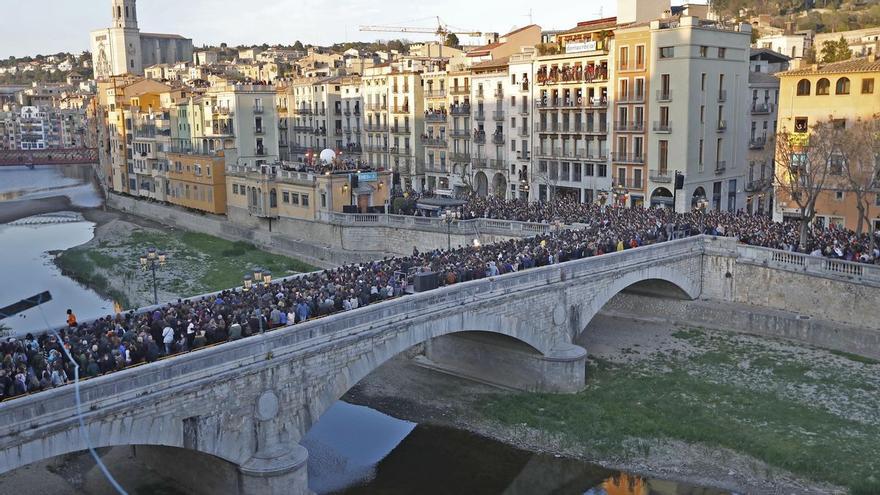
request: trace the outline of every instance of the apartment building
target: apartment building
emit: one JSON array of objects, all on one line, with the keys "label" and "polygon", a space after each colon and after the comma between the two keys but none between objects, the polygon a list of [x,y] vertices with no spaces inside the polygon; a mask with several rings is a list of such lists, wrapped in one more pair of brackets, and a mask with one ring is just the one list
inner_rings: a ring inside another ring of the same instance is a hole
[{"label": "apartment building", "polygon": [[[485,114],[477,114],[477,107],[474,103],[474,97],[476,93],[471,82],[472,74],[471,69],[459,66],[447,71],[447,78],[446,103],[449,109],[449,118],[446,130],[446,157],[449,181],[449,189],[462,191],[469,187],[476,192],[475,184],[470,184],[471,178],[470,173],[474,131],[477,121],[485,122],[486,118]],[[492,95],[493,103],[496,96]],[[480,105],[484,104],[481,98]]]},{"label": "apartment building", "polygon": [[275,86],[276,90],[275,99],[275,106],[278,117],[278,134],[279,140],[278,145],[280,161],[291,161],[290,146],[291,130],[290,126],[293,114],[291,111],[292,94],[289,82],[285,81],[279,81]]},{"label": "apartment building", "polygon": [[[611,179],[608,160],[609,110],[611,54],[610,50],[616,18],[606,18],[582,23],[570,30],[556,35],[562,54],[536,56],[533,92],[536,108],[534,119],[535,131],[531,178],[531,199],[545,201],[557,198],[568,198],[580,202],[591,202],[611,192]],[[631,155],[620,155],[619,160],[626,160]]]},{"label": "apartment building", "polygon": [[528,200],[530,196],[531,184],[531,153],[534,135],[533,128],[535,121],[535,99],[532,92],[535,70],[535,47],[523,47],[520,52],[510,56],[508,63],[509,81],[506,92],[516,98],[511,105],[510,127],[511,139],[509,157],[511,174],[509,178],[510,198]]},{"label": "apartment building", "polygon": [[203,101],[204,125],[195,120],[197,133],[200,126],[207,129],[204,142],[200,143],[202,150],[213,151],[219,149],[216,145],[220,137],[224,142],[223,148],[234,148],[236,152],[235,163],[245,167],[259,167],[264,164],[277,162],[280,158],[279,147],[279,126],[276,105],[276,92],[274,86],[266,85],[225,83],[213,86],[206,91]]},{"label": "apartment building", "polygon": [[[651,132],[648,144],[648,155],[657,157],[657,173],[649,172],[649,186],[652,196],[658,187],[669,188],[669,182],[650,181],[650,175],[684,173],[684,190],[677,195],[676,211],[687,211],[695,208],[734,211],[745,206],[744,188],[748,150],[747,136],[749,124],[748,114],[742,110],[750,104],[748,90],[750,25],[744,24],[731,27],[691,17],[651,20],[651,79],[648,84],[656,91],[654,97],[650,99],[649,114],[657,116],[662,132]],[[631,150],[620,150],[618,144],[614,156]],[[669,128],[661,127],[668,122]]]},{"label": "apartment building", "polygon": [[[778,129],[808,136],[810,127],[821,121],[833,120],[845,126],[859,119],[876,119],[880,112],[880,99],[878,85],[880,81],[880,62],[876,56],[823,65],[816,65],[777,74],[780,80],[780,89],[778,113]],[[843,180],[841,169],[833,168],[826,188],[819,197],[815,207],[817,214],[816,222],[822,225],[838,225],[855,230],[858,225],[858,215],[855,195]],[[773,216],[776,221],[800,217],[797,206],[777,185]],[[874,197],[868,216],[875,229],[880,229],[880,191]]]},{"label": "apartment building", "polygon": [[650,93],[651,67],[650,63],[652,47],[649,24],[639,23],[632,27],[617,28],[614,37],[614,61],[613,66],[614,82],[612,86],[613,116],[612,141],[616,145],[613,157],[612,179],[612,197],[618,205],[633,207],[662,206],[671,208],[673,195],[671,187],[658,187],[648,199],[648,170],[655,171],[653,179],[656,183],[671,184],[672,178],[668,172],[668,164],[659,160],[662,154],[649,155],[647,145],[650,132],[661,133],[668,132],[670,125],[668,113],[663,116],[649,115],[648,97]]},{"label": "apartment building", "polygon": [[447,77],[446,64],[439,64],[422,75],[424,86],[423,94],[424,102],[424,126],[420,139],[424,150],[423,167],[425,174],[427,190],[451,190],[449,170],[449,165],[447,161],[447,130],[450,120],[447,90]]},{"label": "apartment building", "polygon": [[500,59],[487,61],[473,65],[471,78],[473,110],[472,153],[471,167],[466,176],[471,189],[480,196],[492,195],[502,198],[509,197],[508,184],[515,173],[510,167],[512,163],[509,142],[514,142],[515,138],[512,134],[519,118],[518,105],[529,104],[530,100],[527,95],[524,102],[516,92],[511,91],[508,56]]},{"label": "apartment building", "polygon": [[746,195],[745,210],[751,213],[770,215],[772,211],[773,193],[773,178],[774,174],[772,149],[777,129],[777,111],[779,99],[779,80],[774,74],[780,71],[787,70],[790,58],[784,55],[765,49],[752,49],[750,57],[749,86],[750,102],[748,106],[750,125],[748,136],[749,150],[747,176],[744,188]]},{"label": "apartment building", "polygon": [[361,134],[363,130],[363,97],[361,80],[359,76],[346,76],[340,82],[340,98],[342,113],[342,124],[343,134],[342,138],[337,140],[337,150],[349,159],[358,161],[362,160],[362,151]]}]

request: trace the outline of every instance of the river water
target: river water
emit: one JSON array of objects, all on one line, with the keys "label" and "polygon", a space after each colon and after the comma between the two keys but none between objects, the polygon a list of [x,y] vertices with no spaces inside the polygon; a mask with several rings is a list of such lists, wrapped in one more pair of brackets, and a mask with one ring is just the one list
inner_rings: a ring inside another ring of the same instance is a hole
[{"label": "river water", "polygon": [[[394,495],[400,494],[483,494],[690,495],[722,495],[726,492],[665,481],[646,479],[608,470],[582,462],[523,451],[489,439],[454,429],[417,424],[395,418],[372,409],[340,401],[327,412],[302,441],[310,452],[309,475],[311,488],[318,494]],[[72,307],[82,321],[112,312],[112,302],[63,275],[52,261],[52,253],[86,243],[93,237],[95,225],[87,220],[66,223],[38,225],[0,225],[0,273],[4,274],[0,288],[0,307],[46,290],[52,291],[53,301],[42,306],[43,314],[36,308],[3,321],[16,334],[45,329],[46,325],[59,326],[65,322],[65,310]],[[33,170],[22,168],[0,168],[0,202],[65,195],[78,207],[99,207],[102,200],[91,183],[89,167],[38,167]],[[177,494],[174,484],[149,478],[142,480],[148,491],[161,490]],[[24,468],[2,477],[12,481],[30,468]],[[130,486],[131,493],[143,493],[143,487]]]},{"label": "river water", "polygon": [[[92,239],[95,225],[90,221],[28,225],[0,224],[0,270],[4,281],[0,286],[0,308],[47,290],[51,292],[53,300],[43,305],[2,321],[15,335],[44,330],[47,323],[53,327],[65,324],[66,309],[72,309],[80,320],[95,318],[112,313],[113,303],[61,273],[54,263],[52,253],[80,245]],[[74,206],[84,208],[101,206],[102,200],[91,181],[90,166],[39,166],[32,169],[21,167],[0,167],[0,208],[3,201],[38,199],[66,195]]]}]

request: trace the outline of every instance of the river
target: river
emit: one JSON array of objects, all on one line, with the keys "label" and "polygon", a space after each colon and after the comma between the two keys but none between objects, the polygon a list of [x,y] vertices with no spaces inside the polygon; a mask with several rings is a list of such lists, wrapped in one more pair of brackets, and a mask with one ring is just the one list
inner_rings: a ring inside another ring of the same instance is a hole
[{"label": "river", "polygon": [[[67,308],[73,309],[80,320],[104,316],[112,312],[113,303],[90,289],[63,275],[53,261],[53,254],[88,242],[94,235],[94,223],[85,221],[70,221],[59,217],[60,223],[39,223],[25,226],[26,220],[0,225],[0,273],[4,274],[4,283],[0,285],[0,307],[47,290],[51,292],[53,299],[39,308],[31,309],[1,322],[16,335],[43,330],[48,326],[64,325]],[[22,167],[0,167],[0,201],[36,200],[57,196],[67,196],[73,206],[80,208],[99,207],[103,201],[91,181],[90,166],[39,166],[33,169]],[[44,219],[51,222],[56,219]]]},{"label": "river", "polygon": [[[498,442],[456,429],[418,424],[394,418],[376,410],[339,401],[327,412],[302,441],[310,452],[309,475],[311,489],[320,494],[334,493],[363,495],[384,494],[542,494],[546,493],[604,495],[721,495],[727,492],[628,475],[578,461],[519,450]],[[0,307],[46,290],[52,291],[53,300],[40,309],[33,309],[3,321],[17,335],[63,324],[67,307],[74,309],[81,321],[109,314],[112,310],[112,302],[63,275],[52,261],[52,254],[85,243],[93,237],[95,224],[85,221],[29,225],[0,225],[0,270],[4,275],[4,283],[0,287]],[[29,200],[64,195],[78,208],[99,207],[102,201],[91,181],[89,167],[39,167],[32,169],[0,167],[0,201]],[[0,477],[0,494],[7,494],[6,487],[12,487],[12,493],[43,493],[43,484],[57,473],[42,464],[33,470],[27,467]],[[163,480],[157,483],[155,476],[146,475],[127,488],[133,493],[156,490],[177,493],[173,481]],[[54,493],[83,493],[72,484],[62,481],[62,485],[53,487]],[[24,485],[37,490],[22,492]]]}]

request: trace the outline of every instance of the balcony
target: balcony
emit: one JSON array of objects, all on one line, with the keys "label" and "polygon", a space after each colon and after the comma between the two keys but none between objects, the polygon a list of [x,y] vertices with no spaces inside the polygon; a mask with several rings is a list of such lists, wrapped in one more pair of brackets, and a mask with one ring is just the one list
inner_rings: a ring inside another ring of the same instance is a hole
[{"label": "balcony", "polygon": [[721,174],[725,172],[726,168],[726,161],[717,161],[716,164],[715,169],[715,173],[717,174]]},{"label": "balcony", "polygon": [[454,139],[470,139],[471,134],[468,130],[464,129],[453,129],[449,131],[449,135]]},{"label": "balcony", "polygon": [[652,182],[659,183],[672,183],[672,176],[668,170],[658,170],[660,171],[651,170],[649,173],[649,177]]},{"label": "balcony", "polygon": [[447,140],[444,138],[429,136],[422,136],[421,139],[422,144],[427,147],[438,148],[447,148]]},{"label": "balcony", "polygon": [[326,128],[315,128],[313,132],[314,132],[314,135],[319,136],[326,136],[327,133]]},{"label": "balcony", "polygon": [[644,131],[644,122],[615,122],[615,130],[618,132],[640,132]]},{"label": "balcony", "polygon": [[606,108],[608,104],[607,97],[595,97],[585,100],[585,108],[592,109],[602,108]]},{"label": "balcony", "polygon": [[369,124],[364,125],[364,129],[368,132],[387,132],[388,128],[387,124],[371,124],[367,123]]},{"label": "balcony", "polygon": [[528,106],[524,106],[520,106],[519,110],[519,114],[523,116],[527,116],[530,112]]},{"label": "balcony", "polygon": [[486,142],[486,135],[485,131],[476,131],[473,135],[473,140],[475,144],[485,144]]},{"label": "balcony", "polygon": [[317,115],[324,116],[326,116],[326,109],[322,109],[317,112]]},{"label": "balcony", "polygon": [[410,126],[406,126],[400,125],[402,126],[392,126],[391,128],[391,132],[395,134],[410,134],[411,130]]},{"label": "balcony", "polygon": [[365,149],[370,152],[378,152],[383,153],[388,151],[388,146],[384,144],[369,144],[365,146]]},{"label": "balcony", "polygon": [[762,136],[757,136],[750,139],[749,148],[752,150],[759,150],[764,148],[766,143],[766,137]]},{"label": "balcony", "polygon": [[627,93],[629,94],[619,95],[615,103],[621,104],[644,103],[644,93]]},{"label": "balcony", "polygon": [[253,107],[253,113],[256,114],[263,114],[264,112],[264,108],[261,106],[257,106]]},{"label": "balcony", "polygon": [[448,116],[444,111],[443,113],[439,112],[429,112],[425,114],[425,121],[429,123],[444,123],[448,121]]},{"label": "balcony", "polygon": [[497,133],[493,134],[493,143],[497,145],[502,145],[506,142],[503,134],[501,133]]},{"label": "balcony", "polygon": [[576,152],[575,157],[583,160],[597,162],[606,162],[608,157],[607,156],[607,152],[603,151],[598,151],[594,150],[590,151],[585,150],[581,150]]},{"label": "balcony", "polygon": [[214,107],[214,112],[220,115],[226,116],[230,116],[234,115],[234,111],[231,109],[227,107],[216,107],[215,109]]},{"label": "balcony", "polygon": [[499,99],[503,99],[504,97],[504,93],[503,88],[496,88],[494,92],[494,94],[495,98]]},{"label": "balcony", "polygon": [[449,89],[449,94],[454,95],[469,95],[471,90],[469,85],[463,86],[454,86]]},{"label": "balcony", "polygon": [[401,156],[409,156],[411,153],[412,149],[410,148],[393,147],[389,149],[389,152],[394,155]]},{"label": "balcony", "polygon": [[487,168],[488,159],[484,158],[474,158],[472,161],[472,166],[476,168]]},{"label": "balcony", "polygon": [[276,105],[276,111],[279,113],[286,113],[288,112],[288,108],[286,105],[280,104],[278,105]]},{"label": "balcony", "polygon": [[471,157],[470,153],[466,152],[454,152],[449,155],[451,161],[458,163],[468,163],[471,161]]},{"label": "balcony", "polygon": [[428,89],[430,90],[425,91],[425,96],[429,98],[445,98],[446,94],[446,90],[444,89],[434,90]]},{"label": "balcony", "polygon": [[261,147],[257,147],[255,153],[256,156],[265,156],[266,154],[265,149]]},{"label": "balcony", "polygon": [[392,109],[391,113],[394,114],[409,114],[409,106],[407,105],[404,105],[400,106],[394,106]]},{"label": "balcony", "polygon": [[474,115],[474,119],[477,121],[484,121],[486,120],[486,116],[484,111],[482,110],[477,110]]},{"label": "balcony", "polygon": [[753,102],[751,109],[751,115],[763,115],[770,114],[774,109],[773,105],[767,102],[761,103],[757,102]]},{"label": "balcony", "polygon": [[616,153],[612,153],[612,161],[617,163],[644,164],[644,155],[640,154],[620,153],[614,152]]},{"label": "balcony", "polygon": [[662,89],[657,91],[656,96],[657,94],[657,102],[672,102],[672,93],[670,89]]},{"label": "balcony", "polygon": [[339,116],[343,115],[342,114],[342,109],[340,108],[335,108],[334,111],[334,115]]},{"label": "balcony", "polygon": [[725,102],[727,99],[727,91],[725,90],[719,90],[718,97],[718,102]]},{"label": "balcony", "polygon": [[653,131],[659,133],[671,133],[671,125],[669,122],[655,121],[653,124]]},{"label": "balcony", "polygon": [[524,151],[517,151],[517,160],[521,160],[528,161],[531,159],[531,155],[530,151],[526,150]]},{"label": "balcony", "polygon": [[452,115],[465,116],[470,115],[471,109],[470,104],[459,104],[451,106],[450,112]]},{"label": "balcony", "polygon": [[645,183],[641,178],[630,178],[616,179],[613,182],[613,187],[623,187],[628,190],[643,190]]},{"label": "balcony", "polygon": [[264,128],[261,126],[255,126],[254,129],[254,134],[260,135],[264,134]]},{"label": "balcony", "polygon": [[505,116],[503,111],[493,111],[493,120],[496,121],[504,121]]},{"label": "balcony", "polygon": [[529,127],[525,125],[521,125],[518,131],[518,136],[523,137],[530,137]]},{"label": "balcony", "polygon": [[604,122],[597,126],[588,122],[588,124],[586,128],[583,132],[587,134],[607,134],[607,124]]},{"label": "balcony", "polygon": [[755,192],[763,190],[767,188],[771,185],[771,180],[764,178],[763,179],[751,180],[745,184],[744,189],[747,192]]},{"label": "balcony", "polygon": [[719,120],[716,128],[718,133],[725,132],[727,128],[727,124],[726,120]]},{"label": "balcony", "polygon": [[528,81],[523,81],[520,85],[521,91],[529,91],[530,85]]},{"label": "balcony", "polygon": [[305,132],[309,133],[312,132],[313,128],[311,126],[305,125],[295,125],[291,128],[296,132]]},{"label": "balcony", "polygon": [[487,162],[489,162],[489,168],[500,171],[505,171],[507,170],[505,161],[500,159],[491,159]]},{"label": "balcony", "polygon": [[305,116],[312,115],[312,111],[308,108],[302,107],[300,108],[295,110],[295,114]]}]

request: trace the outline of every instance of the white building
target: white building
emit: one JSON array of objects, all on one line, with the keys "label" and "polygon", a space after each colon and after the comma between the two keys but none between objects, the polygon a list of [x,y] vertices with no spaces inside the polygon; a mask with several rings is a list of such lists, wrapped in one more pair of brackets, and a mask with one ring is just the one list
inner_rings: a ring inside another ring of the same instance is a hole
[{"label": "white building", "polygon": [[138,26],[136,0],[111,0],[113,27],[93,31],[89,34],[95,78],[100,79],[116,75],[131,74],[142,75],[144,68],[158,64],[191,61],[193,57],[193,40],[173,34],[142,33]]}]

